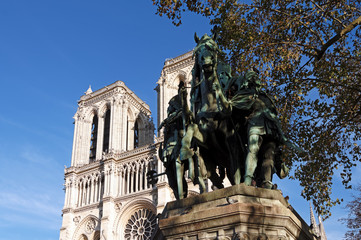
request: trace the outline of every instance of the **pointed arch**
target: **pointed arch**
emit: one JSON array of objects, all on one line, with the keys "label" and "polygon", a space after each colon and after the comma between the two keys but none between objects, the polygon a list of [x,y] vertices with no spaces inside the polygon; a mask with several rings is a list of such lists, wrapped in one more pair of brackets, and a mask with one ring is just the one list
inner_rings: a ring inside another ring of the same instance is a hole
[{"label": "pointed arch", "polygon": [[92,121],[93,117],[96,115],[98,115],[98,109],[95,107],[91,107],[93,108],[89,108],[85,113],[85,120],[89,122]]},{"label": "pointed arch", "polygon": [[[100,222],[99,218],[91,214],[91,215],[86,216],[78,225],[76,229],[72,238],[72,240],[93,239],[97,231],[100,231]],[[87,238],[82,238],[82,237],[86,237]]]},{"label": "pointed arch", "polygon": [[150,214],[148,215],[154,215],[154,217],[157,213],[157,210],[155,206],[152,201],[152,200],[142,197],[128,203],[123,206],[117,215],[115,219],[113,227],[113,231],[116,235],[116,239],[127,239],[129,238],[125,238],[126,228],[127,225],[129,221],[133,216],[136,212],[142,211],[146,211]]},{"label": "pointed arch", "polygon": [[176,76],[172,81],[170,85],[171,85],[172,88],[176,90],[178,89],[178,84],[179,86],[180,81],[186,82],[187,78],[187,73],[185,71],[181,70],[180,70]]},{"label": "pointed arch", "polygon": [[151,138],[152,136],[153,135],[149,133],[152,131],[150,124],[150,118],[142,112],[140,112],[137,116],[135,122],[135,127],[137,127],[138,128],[134,128],[134,137],[137,137],[137,147],[141,147],[152,142]]}]

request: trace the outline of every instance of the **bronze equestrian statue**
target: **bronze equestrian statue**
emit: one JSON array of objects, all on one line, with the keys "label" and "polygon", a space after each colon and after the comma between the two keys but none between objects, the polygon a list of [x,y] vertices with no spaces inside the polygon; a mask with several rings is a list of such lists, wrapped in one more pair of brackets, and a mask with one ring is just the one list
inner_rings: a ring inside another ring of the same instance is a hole
[{"label": "bronze equestrian statue", "polygon": [[184,172],[188,169],[188,174],[193,183],[200,185],[201,192],[205,190],[204,182],[206,178],[210,179],[215,189],[223,187],[223,180],[226,174],[232,185],[241,183],[270,189],[274,188],[272,181],[273,174],[277,173],[280,178],[284,178],[288,173],[288,169],[280,157],[280,146],[285,145],[299,151],[303,151],[287,139],[281,129],[276,108],[272,100],[261,87],[261,81],[255,68],[238,77],[232,77],[229,65],[219,60],[218,56],[221,51],[215,41],[216,35],[211,37],[206,34],[200,39],[195,33],[196,46],[193,55],[195,62],[192,72],[191,89],[191,106],[189,110],[186,98],[186,90],[183,82],[180,83],[178,94],[169,101],[168,118],[163,121],[159,128],[165,127],[164,134],[164,148],[160,150],[162,160],[165,166],[170,185],[174,192],[177,200],[187,196],[187,190]]}]

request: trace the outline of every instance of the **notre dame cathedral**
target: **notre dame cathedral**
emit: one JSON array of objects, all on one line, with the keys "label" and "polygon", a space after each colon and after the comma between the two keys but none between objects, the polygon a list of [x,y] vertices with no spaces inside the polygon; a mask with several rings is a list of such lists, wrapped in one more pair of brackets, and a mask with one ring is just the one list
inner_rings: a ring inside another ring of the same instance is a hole
[{"label": "notre dame cathedral", "polygon": [[[60,236],[60,240],[77,240],[150,239],[157,227],[156,215],[162,211],[166,203],[175,199],[164,175],[160,176],[157,183],[152,185],[148,181],[146,174],[149,170],[155,170],[159,173],[164,171],[162,163],[159,159],[157,151],[162,140],[162,133],[158,131],[158,137],[154,137],[154,125],[150,118],[151,112],[149,106],[138,97],[121,81],[116,82],[96,91],[92,91],[90,87],[78,102],[78,108],[74,117],[75,123],[71,166],[65,169],[65,201],[63,209],[63,221]],[[177,92],[180,79],[188,84],[191,79],[191,71],[194,63],[192,59],[192,51],[175,58],[166,60],[156,87],[158,101],[157,105],[158,111],[157,122],[158,126],[167,116],[167,107],[169,101]],[[190,188],[190,194],[197,194],[196,188]]]}]

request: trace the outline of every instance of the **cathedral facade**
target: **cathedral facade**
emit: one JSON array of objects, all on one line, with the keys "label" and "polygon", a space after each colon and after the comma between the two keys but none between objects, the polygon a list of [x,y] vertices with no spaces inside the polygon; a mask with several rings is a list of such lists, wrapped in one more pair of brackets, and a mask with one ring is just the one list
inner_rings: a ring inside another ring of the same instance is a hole
[{"label": "cathedral facade", "polygon": [[[71,166],[64,169],[65,181],[65,198],[63,210],[63,221],[60,233],[60,240],[93,240],[150,239],[157,229],[157,214],[161,213],[166,203],[175,199],[169,186],[165,175],[159,176],[157,184],[151,184],[148,180],[146,175],[149,170],[154,170],[159,173],[164,172],[164,168],[158,156],[159,145],[162,140],[162,132],[158,132],[158,137],[154,136],[154,125],[150,117],[151,113],[149,106],[138,97],[120,80],[94,92],[89,88],[78,102],[78,108],[74,118],[75,122]],[[166,60],[156,87],[157,95],[157,126],[167,117],[168,102],[177,92],[179,81],[190,82],[193,63],[191,51],[175,58]],[[190,192],[196,194],[195,188],[190,188]]]}]

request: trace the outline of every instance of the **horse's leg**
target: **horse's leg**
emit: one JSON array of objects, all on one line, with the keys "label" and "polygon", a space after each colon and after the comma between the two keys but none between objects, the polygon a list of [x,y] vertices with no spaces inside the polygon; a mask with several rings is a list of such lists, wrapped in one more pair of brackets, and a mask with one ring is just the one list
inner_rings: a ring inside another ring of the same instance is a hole
[{"label": "horse's leg", "polygon": [[273,187],[272,178],[273,174],[275,153],[276,147],[276,143],[272,141],[265,143],[264,146],[264,151],[262,165],[261,171],[262,173],[263,182],[262,186],[265,188],[270,189]]},{"label": "horse's leg", "polygon": [[197,177],[200,190],[200,193],[207,191],[206,186],[204,180],[206,178],[207,172],[205,165],[205,164],[202,157],[198,153],[194,156],[197,167],[196,169],[197,169],[196,175]]},{"label": "horse's leg", "polygon": [[195,169],[194,162],[192,158],[194,154],[194,151],[190,149],[191,143],[192,138],[194,137],[197,141],[202,142],[203,142],[203,136],[200,132],[197,125],[195,124],[191,124],[189,125],[188,125],[186,133],[183,137],[181,142],[182,146],[180,152],[180,160],[184,160],[188,159],[189,165],[189,178],[193,181],[194,181],[195,173]]},{"label": "horse's leg", "polygon": [[189,176],[188,176],[193,182],[194,178],[194,165],[192,157],[194,154],[190,147],[191,145],[191,141],[193,137],[196,125],[194,124],[190,124],[189,126],[188,124],[187,130],[181,141],[180,159],[181,161],[186,160],[188,160],[189,166],[188,165]]},{"label": "horse's leg", "polygon": [[183,199],[184,197],[183,185],[184,171],[184,166],[179,159],[176,159],[175,164],[176,171],[175,172],[176,174],[177,190],[178,195],[179,199]]},{"label": "horse's leg", "polygon": [[181,141],[180,159],[183,160],[185,160],[192,157],[194,154],[194,152],[190,149],[191,143],[194,133],[194,125],[196,124],[192,124],[187,127],[187,130]]},{"label": "horse's leg", "polygon": [[229,155],[228,160],[229,158],[230,173],[228,178],[229,178],[232,185],[236,185],[241,183],[241,174],[240,161],[239,156],[240,158],[239,150],[239,146],[237,146],[238,141],[234,137],[236,136],[232,136],[232,137],[227,139],[226,142],[226,146],[228,150]]},{"label": "horse's leg", "polygon": [[222,134],[222,138],[218,140],[217,144],[222,144],[222,149],[224,149],[224,155],[227,159],[227,164],[226,166],[228,174],[228,178],[233,186],[234,185],[241,183],[241,171],[239,157],[240,148],[239,144],[241,144],[241,142],[238,138],[239,136],[235,133],[231,131],[229,131],[229,128],[227,120],[225,120],[220,122],[220,124],[219,129]]},{"label": "horse's leg", "polygon": [[178,193],[177,174],[177,170],[175,162],[177,161],[172,162],[174,161],[173,160],[169,155],[165,157],[164,158],[165,166],[165,170],[168,180],[170,186],[173,191],[174,195],[177,200],[180,199]]},{"label": "horse's leg", "polygon": [[260,147],[262,143],[262,138],[257,134],[253,134],[249,136],[248,147],[248,153],[246,158],[245,167],[245,182],[244,180],[245,185],[250,186],[252,183],[253,175],[255,170],[257,166],[257,162],[258,160],[257,155],[259,151]]}]

